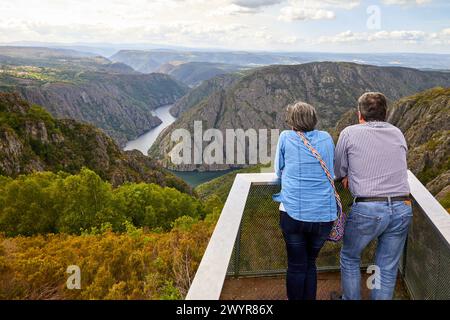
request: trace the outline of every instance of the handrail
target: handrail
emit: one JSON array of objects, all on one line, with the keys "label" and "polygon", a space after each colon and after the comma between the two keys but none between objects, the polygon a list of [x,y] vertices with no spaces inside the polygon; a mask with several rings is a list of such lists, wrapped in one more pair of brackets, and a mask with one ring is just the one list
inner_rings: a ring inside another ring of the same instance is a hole
[{"label": "handrail", "polygon": [[417,178],[412,172],[408,171],[408,180],[410,187],[412,196],[417,203],[426,214],[430,221],[440,233],[445,240],[450,244],[450,216],[446,210],[443,207],[426,188]]},{"label": "handrail", "polygon": [[[188,300],[219,300],[227,272],[228,266],[232,255],[235,242],[239,229],[249,192],[252,185],[275,185],[280,182],[275,173],[257,173],[253,174],[237,174],[223,209],[192,283],[186,298]],[[408,172],[408,180],[410,185],[411,193],[416,202],[428,216],[431,222],[442,235],[445,240],[450,244],[450,216],[447,212],[431,194],[409,170]]]},{"label": "handrail", "polygon": [[187,300],[218,300],[220,296],[235,242],[237,236],[249,191],[252,183],[277,184],[278,180],[274,173],[262,173],[258,174],[237,174],[219,219],[209,242],[188,293],[186,297]]}]

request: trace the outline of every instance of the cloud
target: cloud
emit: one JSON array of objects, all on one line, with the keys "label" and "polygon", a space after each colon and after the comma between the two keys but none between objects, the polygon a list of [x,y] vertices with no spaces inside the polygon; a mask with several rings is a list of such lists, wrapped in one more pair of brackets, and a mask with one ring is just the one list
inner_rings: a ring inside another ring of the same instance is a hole
[{"label": "cloud", "polygon": [[324,36],[319,38],[318,41],[320,43],[339,43],[362,42],[385,41],[400,41],[408,43],[415,43],[426,40],[431,38],[431,34],[428,34],[422,31],[414,30],[406,30],[384,31],[380,31],[373,33],[362,32],[358,33],[349,30],[344,32],[337,34],[333,36]]},{"label": "cloud", "polygon": [[450,45],[450,28],[445,28],[439,32],[431,34],[431,40],[432,44],[437,45]]},{"label": "cloud", "polygon": [[234,4],[233,4],[226,6],[217,8],[217,9],[207,14],[209,16],[213,16],[211,17],[218,16],[236,15],[243,14],[252,14],[260,12],[259,8],[254,8],[244,7]]},{"label": "cloud", "polygon": [[450,28],[446,28],[445,30],[444,28],[441,32],[442,35],[445,36],[450,37]]},{"label": "cloud", "polygon": [[217,9],[207,15],[212,16],[223,16],[229,15],[252,14],[261,13],[263,8],[278,4],[287,1],[285,0],[231,0],[231,2],[225,5],[218,4]]},{"label": "cloud", "polygon": [[350,10],[360,5],[360,0],[290,0],[288,6],[282,8],[278,19],[282,21],[314,20],[327,20],[334,19],[336,15],[333,9],[341,9]]},{"label": "cloud", "polygon": [[383,3],[387,5],[403,5],[401,6],[410,5],[421,5],[426,4],[432,2],[432,0],[382,0],[382,4]]},{"label": "cloud", "polygon": [[286,21],[307,20],[314,20],[333,19],[335,18],[335,14],[333,11],[320,9],[310,8],[304,8],[296,7],[288,6],[290,7],[285,7],[281,9],[281,13],[278,20]]},{"label": "cloud", "polygon": [[263,7],[270,6],[284,2],[286,0],[232,0],[231,3],[241,7],[254,9]]},{"label": "cloud", "polygon": [[[409,50],[450,52],[450,28],[443,29],[438,19],[431,25],[433,16],[417,19],[415,30],[371,31],[357,19],[348,22],[348,28],[353,31],[342,32],[342,23],[332,21],[344,10],[350,10],[365,3],[360,0],[133,0],[131,5],[127,0],[0,0],[0,11],[3,17],[0,21],[0,42],[22,41],[67,42],[139,43],[196,47],[215,47],[244,50],[359,50],[361,42],[368,46],[363,50],[370,51],[375,48],[379,51]],[[326,25],[319,25],[312,31],[306,23],[300,28],[290,26],[286,21],[322,20],[328,21]],[[425,3],[427,0],[380,0],[394,4],[409,4]],[[422,26],[428,30],[434,26],[434,34],[420,31]],[[414,7],[409,9],[419,13],[420,8]],[[409,46],[415,42],[417,46]],[[440,11],[439,4],[435,6]],[[402,47],[403,43],[409,47]]]}]

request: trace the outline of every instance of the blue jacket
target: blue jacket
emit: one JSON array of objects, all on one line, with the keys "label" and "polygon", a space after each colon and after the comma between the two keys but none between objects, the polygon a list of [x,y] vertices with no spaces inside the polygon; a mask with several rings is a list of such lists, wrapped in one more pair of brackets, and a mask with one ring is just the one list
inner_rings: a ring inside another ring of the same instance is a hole
[{"label": "blue jacket", "polygon": [[[281,132],[278,142],[275,159],[275,171],[278,177],[281,178],[281,192],[273,196],[274,200],[282,203],[286,211],[292,218],[300,221],[315,222],[327,222],[336,220],[337,216],[337,207],[333,189],[319,162],[305,145],[296,132],[290,130]],[[314,131],[306,132],[305,135],[312,145],[321,155],[333,177],[334,177],[333,160],[334,162],[334,144],[332,138],[327,132],[315,130]]]}]

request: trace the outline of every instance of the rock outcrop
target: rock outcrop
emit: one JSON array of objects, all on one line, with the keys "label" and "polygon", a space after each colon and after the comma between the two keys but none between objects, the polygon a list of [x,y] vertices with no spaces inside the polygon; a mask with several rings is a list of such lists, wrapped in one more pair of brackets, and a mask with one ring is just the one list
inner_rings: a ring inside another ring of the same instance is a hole
[{"label": "rock outcrop", "polygon": [[174,187],[184,192],[191,192],[191,188],[185,183],[161,167],[153,160],[143,155],[139,151],[123,152],[114,141],[100,130],[90,125],[67,119],[59,120],[55,119],[46,111],[42,108],[24,101],[16,94],[10,94],[0,93],[0,175],[15,177],[19,175],[39,171],[64,171],[70,173],[77,173],[82,167],[86,167],[98,173],[102,178],[111,182],[116,186],[128,182],[145,182]]},{"label": "rock outcrop", "polygon": [[[186,111],[167,129],[160,135],[150,151],[151,155],[162,162],[165,166],[179,170],[180,166],[172,164],[168,155],[176,144],[170,140],[173,130],[180,128],[186,129],[193,134],[194,121],[202,121],[203,129],[216,128],[223,132],[227,129],[257,129],[285,128],[284,112],[286,105],[297,100],[303,100],[315,106],[319,116],[319,128],[325,129],[334,127],[343,114],[355,107],[359,96],[366,91],[380,91],[386,94],[390,101],[439,85],[450,86],[450,73],[422,71],[414,69],[394,67],[380,67],[347,63],[321,62],[290,66],[269,66],[251,71],[224,90],[215,90],[208,97]],[[183,165],[182,170],[211,170],[211,166],[203,164],[201,165]],[[233,167],[232,165],[213,166],[215,170]]]}]

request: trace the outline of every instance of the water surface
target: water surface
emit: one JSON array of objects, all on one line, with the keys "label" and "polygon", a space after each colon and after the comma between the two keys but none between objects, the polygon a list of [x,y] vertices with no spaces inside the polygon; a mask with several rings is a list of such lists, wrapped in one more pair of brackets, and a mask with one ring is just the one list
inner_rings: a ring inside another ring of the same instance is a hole
[{"label": "water surface", "polygon": [[153,112],[154,115],[161,119],[162,123],[158,126],[150,130],[136,139],[128,142],[127,143],[124,149],[125,151],[132,150],[137,150],[141,151],[145,155],[147,155],[148,151],[155,141],[160,133],[168,126],[174,122],[177,119],[171,115],[169,111],[172,105],[168,105],[155,109]]}]

